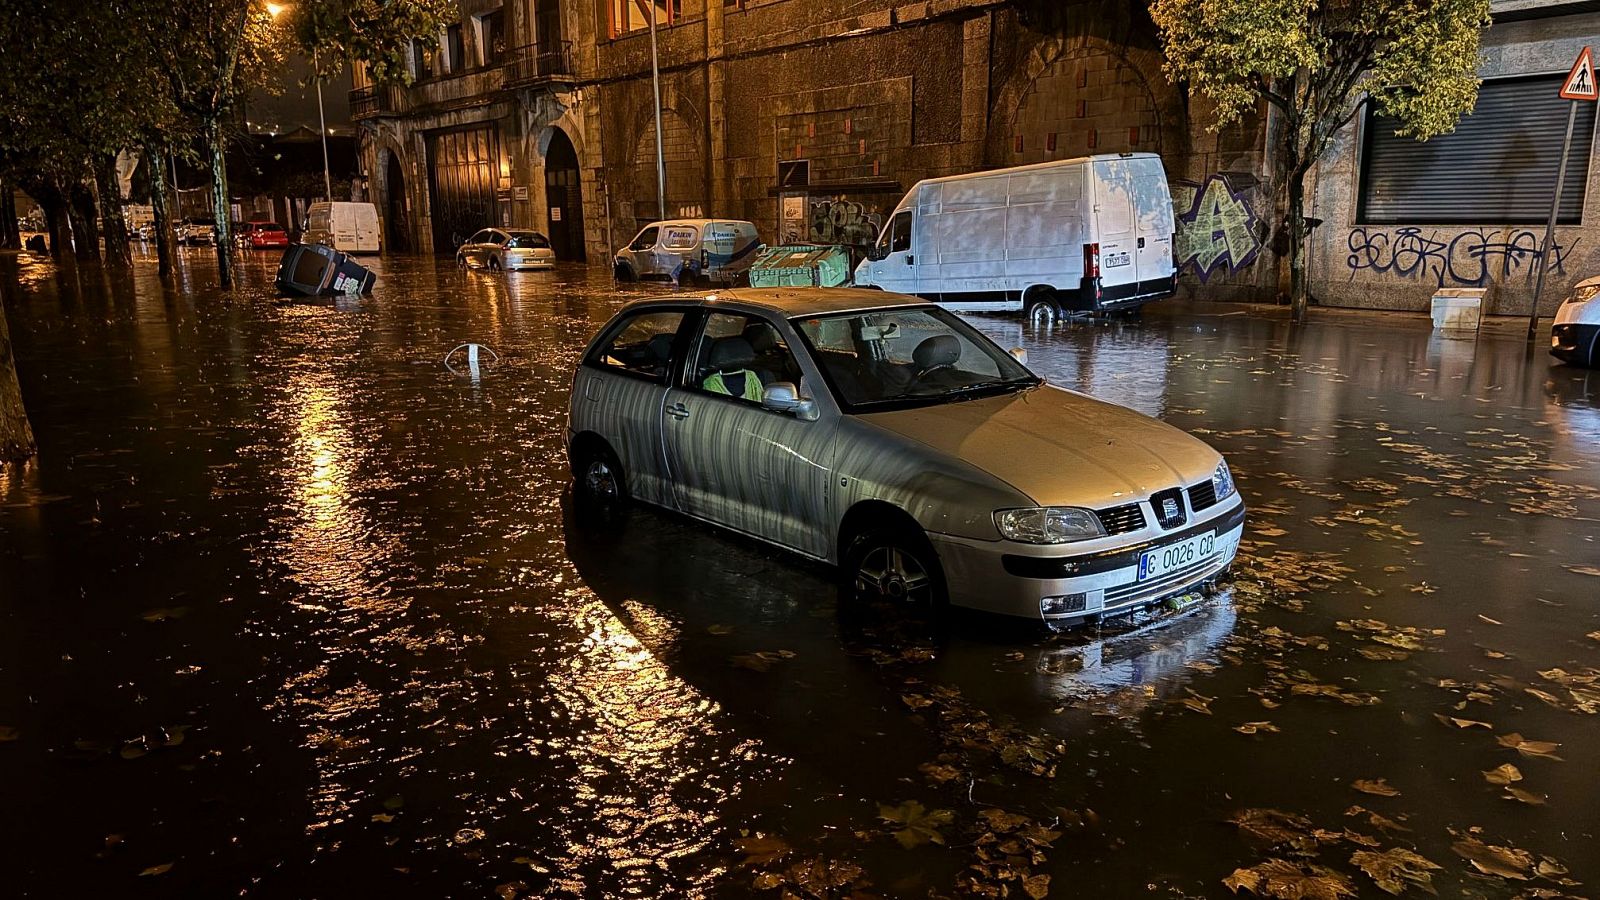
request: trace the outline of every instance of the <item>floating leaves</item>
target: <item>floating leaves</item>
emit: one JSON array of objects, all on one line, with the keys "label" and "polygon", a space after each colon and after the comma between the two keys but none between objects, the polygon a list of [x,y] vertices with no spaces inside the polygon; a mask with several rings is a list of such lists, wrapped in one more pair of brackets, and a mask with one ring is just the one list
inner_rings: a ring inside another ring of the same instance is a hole
[{"label": "floating leaves", "polygon": [[1571,712],[1593,715],[1600,712],[1600,670],[1588,669],[1581,672],[1569,672],[1557,667],[1538,672],[1541,678],[1565,690],[1567,697],[1561,698],[1549,692],[1530,687],[1525,690],[1553,707]]},{"label": "floating leaves", "polygon": [[140,877],[151,876],[157,876],[165,874],[174,867],[174,863],[169,862],[148,867],[138,873]]},{"label": "floating leaves", "polygon": [[1485,771],[1482,774],[1488,783],[1499,786],[1506,786],[1522,780],[1523,776],[1519,769],[1514,765],[1507,763],[1499,766],[1494,769]]},{"label": "floating leaves", "polygon": [[1573,565],[1567,565],[1563,567],[1576,574],[1600,577],[1600,567],[1584,565],[1575,566]]},{"label": "floating leaves", "polygon": [[1516,750],[1523,755],[1529,757],[1538,757],[1561,761],[1561,757],[1555,755],[1554,751],[1560,747],[1560,743],[1541,741],[1532,741],[1525,739],[1518,733],[1497,736],[1496,740],[1501,746]]},{"label": "floating leaves", "polygon": [[1274,898],[1278,900],[1336,900],[1357,895],[1354,886],[1346,876],[1327,867],[1311,864],[1301,864],[1279,859],[1270,859],[1253,867],[1237,869],[1222,882],[1235,894],[1243,890],[1260,897]]},{"label": "floating leaves", "polygon": [[1351,786],[1361,792],[1377,796],[1390,797],[1399,796],[1401,792],[1387,783],[1386,778],[1376,779],[1358,779],[1352,782]]},{"label": "floating leaves", "polygon": [[1376,619],[1358,619],[1347,621],[1340,621],[1335,624],[1339,629],[1401,651],[1416,651],[1424,649],[1424,642],[1430,638],[1442,636],[1446,633],[1444,629],[1425,629],[1408,626],[1394,626]]},{"label": "floating leaves", "polygon": [[1270,721],[1256,721],[1241,723],[1240,725],[1234,726],[1234,730],[1240,733],[1250,735],[1265,732],[1277,733],[1281,730]]},{"label": "floating leaves", "polygon": [[1356,851],[1349,861],[1362,870],[1379,888],[1392,895],[1399,895],[1410,887],[1416,887],[1431,894],[1437,894],[1431,883],[1431,872],[1442,870],[1441,866],[1410,850],[1397,847],[1381,853],[1370,851]]},{"label": "floating leaves", "polygon": [[1528,805],[1545,805],[1547,797],[1512,786],[1508,786],[1504,795],[1504,799],[1513,799]]},{"label": "floating leaves", "polygon": [[1532,877],[1535,861],[1532,855],[1526,851],[1504,846],[1491,845],[1469,834],[1452,844],[1452,849],[1471,864],[1473,868],[1482,873],[1503,878],[1526,881]]},{"label": "floating leaves", "polygon": [[1303,850],[1313,848],[1316,842],[1311,836],[1313,826],[1310,820],[1300,815],[1267,808],[1248,808],[1236,812],[1228,821],[1238,827],[1241,836],[1249,843],[1263,849],[1284,846],[1289,846]]},{"label": "floating leaves", "polygon": [[789,854],[792,848],[783,840],[774,836],[748,836],[736,839],[734,843],[737,850],[744,855],[743,865],[763,865],[774,862]]},{"label": "floating leaves", "polygon": [[1444,724],[1452,726],[1459,729],[1464,729],[1476,727],[1492,730],[1493,726],[1489,723],[1481,721],[1454,717],[1436,713],[1434,717]]},{"label": "floating leaves", "polygon": [[892,836],[908,850],[926,843],[944,845],[945,839],[940,829],[951,824],[955,818],[953,812],[946,809],[926,810],[920,802],[912,800],[893,807],[885,805],[879,805],[879,819],[902,827],[892,831]]}]

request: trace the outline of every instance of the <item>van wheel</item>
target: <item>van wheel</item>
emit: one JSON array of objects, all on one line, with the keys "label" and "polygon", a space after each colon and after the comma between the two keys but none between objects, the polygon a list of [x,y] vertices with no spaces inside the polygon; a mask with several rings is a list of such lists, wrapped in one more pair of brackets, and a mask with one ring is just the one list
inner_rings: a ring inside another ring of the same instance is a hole
[{"label": "van wheel", "polygon": [[1036,290],[1028,295],[1024,307],[1024,316],[1028,324],[1036,328],[1053,326],[1062,316],[1062,311],[1053,291]]},{"label": "van wheel", "polygon": [[932,545],[921,532],[904,526],[878,526],[869,528],[854,537],[845,551],[840,573],[846,589],[857,600],[907,605],[929,610],[939,609],[947,605],[948,599],[942,568]]},{"label": "van wheel", "polygon": [[637,277],[631,267],[625,263],[615,263],[614,270],[614,277],[616,281],[630,283],[637,281]]}]

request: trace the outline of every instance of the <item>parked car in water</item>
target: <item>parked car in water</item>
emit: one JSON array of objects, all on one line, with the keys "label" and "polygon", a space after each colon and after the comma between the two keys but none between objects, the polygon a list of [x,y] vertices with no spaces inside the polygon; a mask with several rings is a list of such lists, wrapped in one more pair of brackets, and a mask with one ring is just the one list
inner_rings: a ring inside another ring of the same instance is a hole
[{"label": "parked car in water", "polygon": [[735,289],[708,296],[638,301],[623,308],[590,343],[575,372],[566,437],[578,495],[585,503],[612,504],[631,499],[658,505],[839,567],[845,584],[858,595],[937,606],[944,602],[1061,625],[1131,611],[1213,582],[1231,565],[1246,515],[1225,461],[1207,443],[1140,413],[1047,384],[959,317],[919,298],[858,289]]},{"label": "parked car in water", "polygon": [[180,244],[195,246],[206,245],[214,245],[216,223],[214,219],[203,217],[185,218],[178,229],[177,239]]},{"label": "parked car in water", "polygon": [[1147,153],[1122,153],[1071,159],[922,181],[913,186],[896,207],[867,258],[856,267],[855,284],[922,296],[955,310],[1021,310],[1036,323],[1069,312],[1101,312],[1127,309],[1174,294],[1176,274],[1172,244],[1175,228],[1171,196],[1161,157]]},{"label": "parked car in water", "polygon": [[755,224],[747,221],[716,219],[679,219],[652,223],[644,227],[628,245],[617,252],[614,259],[614,275],[618,281],[665,280],[676,282],[686,277],[733,283],[748,272],[761,246]]},{"label": "parked car in water", "polygon": [[283,226],[274,222],[246,223],[241,236],[245,247],[250,249],[283,248],[290,246],[289,235]]},{"label": "parked car in water", "polygon": [[381,252],[381,238],[379,220],[375,205],[369,202],[317,202],[310,205],[301,235],[302,243],[318,243],[351,254],[368,253],[375,254]]},{"label": "parked car in water", "polygon": [[556,257],[547,237],[532,230],[488,228],[474,234],[458,248],[456,257],[458,265],[485,268],[493,271],[527,269],[545,269],[553,267]]},{"label": "parked car in water", "polygon": [[1600,275],[1580,281],[1558,309],[1552,330],[1551,354],[1565,363],[1590,368],[1600,368]]}]

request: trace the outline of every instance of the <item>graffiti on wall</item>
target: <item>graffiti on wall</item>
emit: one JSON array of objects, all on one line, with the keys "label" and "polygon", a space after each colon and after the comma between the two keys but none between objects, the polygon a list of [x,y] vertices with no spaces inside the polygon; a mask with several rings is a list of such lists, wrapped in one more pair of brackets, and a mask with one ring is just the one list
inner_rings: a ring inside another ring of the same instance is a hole
[{"label": "graffiti on wall", "polygon": [[[1531,275],[1542,256],[1540,235],[1531,230],[1492,230],[1470,229],[1450,237],[1442,237],[1437,229],[1425,235],[1419,227],[1404,227],[1390,230],[1355,227],[1349,231],[1347,264],[1353,281],[1363,271],[1406,279],[1433,280],[1439,288],[1449,284],[1481,288],[1494,279],[1504,281],[1519,273]],[[1564,261],[1582,239],[1576,239],[1564,246],[1557,241],[1552,244],[1551,274],[1565,274]]]},{"label": "graffiti on wall", "polygon": [[855,201],[825,197],[812,197],[809,201],[809,240],[825,244],[868,245],[876,241],[882,222],[882,216],[869,210],[862,204]]},{"label": "graffiti on wall", "polygon": [[1224,174],[1212,174],[1202,184],[1175,182],[1171,185],[1177,226],[1175,260],[1180,272],[1186,267],[1205,283],[1218,268],[1225,268],[1226,273],[1235,273],[1254,261],[1261,247],[1257,232],[1257,220],[1244,194],[1234,190]]}]

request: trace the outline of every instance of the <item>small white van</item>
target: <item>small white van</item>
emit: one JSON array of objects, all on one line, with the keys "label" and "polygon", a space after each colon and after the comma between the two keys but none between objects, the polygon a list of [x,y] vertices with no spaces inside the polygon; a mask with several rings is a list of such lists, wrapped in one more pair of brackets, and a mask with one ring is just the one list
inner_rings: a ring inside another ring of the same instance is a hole
[{"label": "small white van", "polygon": [[1174,294],[1176,273],[1173,256],[1174,214],[1162,158],[1150,153],[1127,153],[1072,159],[921,181],[900,201],[867,258],[856,267],[855,284],[919,296],[958,311],[1022,310],[1036,322],[1074,311],[1100,312],[1132,308]]},{"label": "small white van", "polygon": [[349,254],[364,253],[379,253],[381,249],[381,236],[377,211],[371,202],[316,202],[311,205],[301,239],[303,243],[320,243]]},{"label": "small white van", "polygon": [[744,220],[679,219],[651,223],[643,228],[631,243],[617,252],[614,259],[614,273],[617,280],[626,282],[650,279],[670,279],[675,281],[684,276],[697,276],[708,280],[734,282],[747,271],[756,259],[756,252],[761,246],[755,224]]}]

